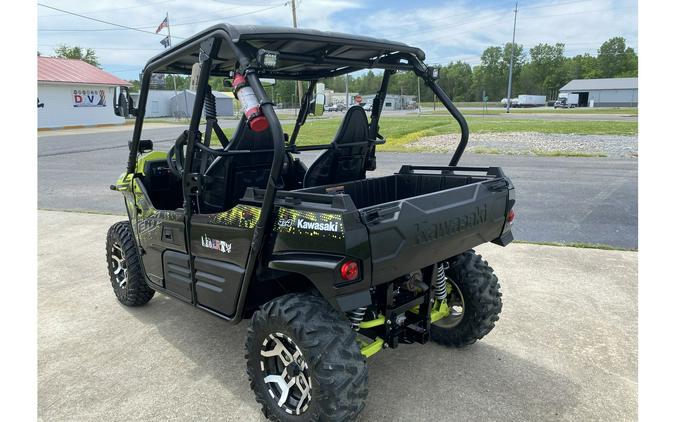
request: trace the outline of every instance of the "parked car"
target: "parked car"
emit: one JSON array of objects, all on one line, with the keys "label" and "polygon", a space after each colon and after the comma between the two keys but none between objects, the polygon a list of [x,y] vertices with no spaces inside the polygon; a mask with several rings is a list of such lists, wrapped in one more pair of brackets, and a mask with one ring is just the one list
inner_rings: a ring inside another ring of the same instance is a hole
[{"label": "parked car", "polygon": [[338,104],[333,104],[327,107],[326,106],[326,111],[334,111],[332,112],[341,111],[345,111],[346,109],[345,105],[341,103],[336,103]]}]

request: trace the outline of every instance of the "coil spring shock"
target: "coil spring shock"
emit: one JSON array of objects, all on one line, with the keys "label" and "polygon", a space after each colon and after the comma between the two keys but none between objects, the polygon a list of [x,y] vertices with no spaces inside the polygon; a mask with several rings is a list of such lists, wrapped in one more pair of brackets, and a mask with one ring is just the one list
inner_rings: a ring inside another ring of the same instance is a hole
[{"label": "coil spring shock", "polygon": [[209,87],[206,94],[204,104],[204,114],[206,119],[216,119],[216,101],[215,96],[212,92],[211,88]]},{"label": "coil spring shock", "polygon": [[346,313],[351,322],[351,328],[357,331],[359,330],[359,324],[363,321],[366,311],[367,307],[360,307]]},{"label": "coil spring shock", "polygon": [[445,272],[446,267],[442,261],[437,264],[437,276],[435,290],[435,299],[439,301],[445,300],[447,296],[447,292],[446,285],[447,278]]}]

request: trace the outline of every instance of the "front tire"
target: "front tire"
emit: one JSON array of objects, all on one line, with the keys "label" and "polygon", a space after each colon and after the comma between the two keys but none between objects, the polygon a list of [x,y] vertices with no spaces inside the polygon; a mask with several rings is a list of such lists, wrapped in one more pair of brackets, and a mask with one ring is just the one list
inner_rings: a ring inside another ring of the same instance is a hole
[{"label": "front tire", "polygon": [[356,335],[342,314],[333,309],[323,298],[308,294],[289,294],[277,298],[267,303],[254,313],[248,330],[246,344],[247,373],[257,402],[261,403],[263,414],[272,421],[351,421],[364,409],[367,392],[367,365],[355,340]]},{"label": "front tire", "polygon": [[147,285],[141,266],[140,259],[129,221],[123,221],[114,224],[108,230],[106,246],[106,254],[108,269],[112,287],[117,298],[121,303],[127,306],[140,306],[146,304],[153,296],[155,292]]},{"label": "front tire", "polygon": [[451,292],[450,296],[459,294],[463,303],[462,316],[460,322],[447,323],[452,320],[453,314],[431,325],[431,339],[440,344],[452,347],[463,347],[474,343],[485,336],[493,329],[502,309],[500,286],[492,268],[478,255],[472,249],[450,259],[446,275],[450,280],[449,284],[453,290],[458,288],[459,292]]}]

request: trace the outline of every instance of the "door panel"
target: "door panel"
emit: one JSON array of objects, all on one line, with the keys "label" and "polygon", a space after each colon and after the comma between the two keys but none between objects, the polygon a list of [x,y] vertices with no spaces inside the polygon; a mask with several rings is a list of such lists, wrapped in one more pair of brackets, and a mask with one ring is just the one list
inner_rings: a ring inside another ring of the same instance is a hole
[{"label": "door panel", "polygon": [[194,261],[195,271],[197,302],[202,305],[211,309],[227,315],[231,315],[235,313],[236,305],[239,292],[244,273],[244,268],[228,263],[205,258],[196,257]]},{"label": "door panel", "polygon": [[184,300],[188,302],[192,302],[191,283],[192,283],[189,265],[189,256],[185,253],[173,251],[166,251],[163,255],[164,287]]},{"label": "door panel", "polygon": [[215,214],[194,214],[191,219],[191,231],[190,247],[194,258],[196,302],[200,305],[229,316],[234,314],[248,258],[254,228],[259,218],[260,208],[244,205],[238,205],[227,211]]}]

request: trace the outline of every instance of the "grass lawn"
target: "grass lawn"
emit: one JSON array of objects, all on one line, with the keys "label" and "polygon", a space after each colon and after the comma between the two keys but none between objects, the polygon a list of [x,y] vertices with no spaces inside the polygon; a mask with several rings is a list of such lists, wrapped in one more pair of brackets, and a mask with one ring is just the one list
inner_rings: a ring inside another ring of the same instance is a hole
[{"label": "grass lawn", "polygon": [[[528,119],[495,119],[467,116],[470,133],[531,132],[561,134],[637,135],[638,122],[616,121],[579,121]],[[452,133],[460,133],[458,124],[449,116],[425,116],[409,115],[411,116],[382,117],[380,121],[380,128],[382,135],[388,140],[386,144],[378,146],[379,151],[406,151],[405,145],[426,136],[438,135]],[[308,145],[325,144],[331,142],[335,135],[342,118],[334,118],[309,119],[301,129],[297,141],[297,145]],[[284,131],[288,134],[292,133],[294,125],[290,123],[283,125]],[[233,128],[223,129],[228,137],[232,136]],[[481,153],[497,153],[490,151],[485,151]]]},{"label": "grass lawn", "polygon": [[[637,122],[611,121],[550,121],[538,119],[520,119],[514,120],[467,117],[470,132],[477,133],[514,132],[532,132],[566,134],[592,134],[633,135],[637,134]],[[387,139],[387,143],[377,147],[382,151],[402,151],[405,144],[426,136],[460,132],[458,124],[450,117],[424,116],[426,117],[408,116],[406,117],[382,117],[380,121],[380,129],[383,136]],[[333,138],[341,121],[340,117],[320,120],[308,120],[300,131],[297,141],[298,145],[324,144],[330,142]],[[293,124],[286,124],[283,129],[288,133],[292,133]]]}]

